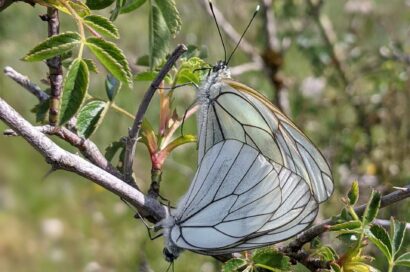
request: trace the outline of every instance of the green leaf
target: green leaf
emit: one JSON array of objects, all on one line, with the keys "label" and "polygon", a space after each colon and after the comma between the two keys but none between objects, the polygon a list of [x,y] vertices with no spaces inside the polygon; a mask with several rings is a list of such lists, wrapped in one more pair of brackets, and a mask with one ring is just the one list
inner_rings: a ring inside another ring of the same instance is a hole
[{"label": "green leaf", "polygon": [[180,31],[181,27],[181,19],[174,0],[157,0],[156,3],[161,12],[169,30],[172,35],[174,36]]},{"label": "green leaf", "polygon": [[247,265],[247,264],[246,260],[239,258],[232,258],[223,265],[222,270],[224,272],[235,272]]},{"label": "green leaf", "polygon": [[47,115],[50,105],[50,101],[48,98],[47,100],[41,101],[36,105],[35,105],[31,111],[31,112],[35,113],[36,117],[36,122],[39,123],[43,123],[46,121]]},{"label": "green leaf", "polygon": [[86,4],[90,9],[94,10],[98,10],[103,9],[111,5],[115,0],[87,0],[86,3]]},{"label": "green leaf", "polygon": [[392,216],[391,219],[391,223],[390,227],[392,240],[393,256],[395,258],[400,250],[404,239],[406,228],[406,223],[404,222],[396,221]]},{"label": "green leaf", "polygon": [[371,241],[379,248],[389,261],[392,261],[393,251],[392,246],[389,235],[388,234],[385,229],[378,225],[372,225],[368,231],[366,231],[366,233]]},{"label": "green leaf", "polygon": [[128,84],[131,88],[132,84],[132,77],[130,69],[127,61],[123,53],[114,43],[99,38],[93,37],[87,38],[86,44],[93,53],[102,64],[111,74],[124,83]]},{"label": "green leaf", "polygon": [[111,162],[115,155],[118,151],[125,148],[125,143],[122,141],[114,141],[116,142],[112,142],[105,150],[105,154],[104,155],[107,160]]},{"label": "green leaf", "polygon": [[201,75],[202,71],[199,71],[195,69],[200,69],[205,67],[209,67],[210,66],[201,59],[197,57],[193,57],[181,63],[177,77],[177,82],[176,82],[178,85],[188,83],[194,83],[197,85],[200,83],[201,79]]},{"label": "green leaf", "polygon": [[353,221],[344,222],[339,224],[333,225],[330,228],[331,231],[337,231],[345,229],[351,230],[353,229],[357,229],[361,227],[362,226],[362,222],[358,220],[351,220]]},{"label": "green leaf", "polygon": [[139,57],[136,62],[136,65],[148,67],[150,66],[150,59],[149,55],[144,55],[140,57]]},{"label": "green leaf", "polygon": [[98,73],[99,72],[97,67],[93,60],[89,59],[84,59],[82,60],[86,63],[89,70],[90,71],[96,73]]},{"label": "green leaf", "polygon": [[289,270],[291,267],[290,262],[290,258],[270,248],[263,248],[261,249],[255,250],[252,259],[255,264],[258,264],[273,268],[279,269],[282,270]]},{"label": "green leaf", "polygon": [[315,257],[316,256],[318,256],[322,257],[322,259],[329,261],[337,260],[339,258],[337,254],[331,247],[327,246],[323,246],[319,248],[314,252]]},{"label": "green leaf", "polygon": [[197,137],[194,135],[184,135],[178,137],[168,144],[164,149],[165,154],[169,154],[170,153],[176,148],[180,146],[188,143],[192,143],[197,142]]},{"label": "green leaf", "polygon": [[47,39],[36,46],[26,54],[23,58],[24,61],[39,61],[51,58],[55,56],[60,55],[72,49],[79,44],[80,44],[81,38],[79,34],[75,32],[66,32],[61,34],[53,36]]},{"label": "green leaf", "polygon": [[88,88],[89,82],[89,73],[87,65],[82,59],[75,59],[72,63],[68,69],[67,73],[64,80],[62,97],[59,116],[59,124],[62,125],[73,117],[76,113],[82,104],[86,94]]},{"label": "green leaf", "polygon": [[150,66],[151,70],[158,66],[166,55],[168,51],[168,47],[170,38],[170,33],[162,14],[160,10],[153,4],[150,11],[149,33],[150,59]]},{"label": "green leaf", "polygon": [[99,15],[89,15],[84,18],[84,23],[92,28],[101,34],[107,37],[118,39],[119,37],[119,32],[117,28],[111,21],[104,17]]},{"label": "green leaf", "polygon": [[128,13],[133,11],[137,9],[141,6],[147,1],[145,0],[127,0],[123,6],[121,7],[120,12],[121,13]]},{"label": "green leaf", "polygon": [[363,218],[363,224],[366,225],[370,224],[374,219],[377,216],[378,212],[380,206],[381,196],[379,192],[373,190],[364,213]]},{"label": "green leaf", "polygon": [[[75,10],[75,11],[80,17],[84,17],[90,15],[91,12],[88,6],[81,1],[68,1],[68,3],[71,7],[71,8]],[[71,12],[68,13],[71,14]]]},{"label": "green leaf", "polygon": [[114,77],[110,74],[107,74],[107,76],[105,82],[105,87],[107,96],[111,102],[112,101],[115,99],[115,98],[121,87],[121,82]]},{"label": "green leaf", "polygon": [[340,266],[338,264],[332,263],[330,264],[331,270],[333,272],[342,272]]},{"label": "green leaf", "polygon": [[76,125],[78,132],[80,136],[85,138],[89,138],[98,127],[100,124],[105,114],[104,109],[107,109],[107,103],[103,101],[96,100],[86,103],[79,112]]},{"label": "green leaf", "polygon": [[403,266],[410,267],[410,252],[408,252],[404,254],[397,258],[397,260],[395,262],[396,265],[399,266]]},{"label": "green leaf", "polygon": [[348,194],[349,203],[352,207],[353,206],[357,203],[359,196],[359,190],[358,181],[356,180],[354,181],[353,182],[351,188]]}]

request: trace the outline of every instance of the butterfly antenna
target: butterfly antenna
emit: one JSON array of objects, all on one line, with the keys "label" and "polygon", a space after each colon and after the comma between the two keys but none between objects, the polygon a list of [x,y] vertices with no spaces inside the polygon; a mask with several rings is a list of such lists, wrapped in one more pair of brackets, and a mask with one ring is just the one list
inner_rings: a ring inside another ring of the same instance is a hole
[{"label": "butterfly antenna", "polygon": [[232,52],[229,57],[226,63],[226,65],[228,65],[233,55],[239,46],[239,45],[243,38],[250,26],[257,14],[260,8],[260,7],[258,4],[255,10],[251,19],[243,32],[243,33],[240,38]]},{"label": "butterfly antenna", "polygon": [[210,0],[209,0],[209,4],[214,20],[215,23],[219,34],[220,38],[224,51],[224,62],[226,62],[227,58],[227,54],[225,45],[221,32],[219,25],[217,21],[213,7],[212,1]]}]

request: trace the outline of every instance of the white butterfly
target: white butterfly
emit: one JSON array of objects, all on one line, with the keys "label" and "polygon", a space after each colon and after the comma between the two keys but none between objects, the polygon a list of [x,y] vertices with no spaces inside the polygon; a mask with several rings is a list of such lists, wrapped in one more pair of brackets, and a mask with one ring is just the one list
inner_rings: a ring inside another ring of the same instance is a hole
[{"label": "white butterfly", "polygon": [[329,198],[333,190],[331,171],[323,156],[304,134],[282,113],[258,92],[230,78],[230,73],[224,61],[220,61],[199,88],[198,100],[200,105],[198,116],[199,139],[198,144],[198,169],[188,191],[177,206],[159,225],[164,229],[165,246],[164,253],[167,260],[172,261],[185,249],[207,255],[214,255],[230,253],[261,247],[288,239],[307,228],[315,219],[318,209],[318,204]]}]

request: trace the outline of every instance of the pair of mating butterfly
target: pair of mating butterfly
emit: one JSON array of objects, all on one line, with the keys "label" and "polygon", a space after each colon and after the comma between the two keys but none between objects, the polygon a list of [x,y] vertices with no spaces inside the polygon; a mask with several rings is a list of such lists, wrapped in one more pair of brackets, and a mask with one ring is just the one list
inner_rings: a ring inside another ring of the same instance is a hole
[{"label": "pair of mating butterfly", "polygon": [[[264,96],[247,86],[231,79],[226,59],[214,66],[199,88],[198,101],[200,108],[198,112],[198,169],[189,189],[175,209],[156,225],[162,228],[165,241],[164,253],[166,260],[171,262],[178,257],[179,253],[184,249],[207,255],[217,255],[247,250],[264,246],[288,239],[305,229],[312,223],[318,213],[318,204],[329,198],[333,190],[331,171],[323,156],[304,134]],[[247,27],[245,33],[256,14],[258,8]],[[212,2],[210,6],[213,14]]]}]

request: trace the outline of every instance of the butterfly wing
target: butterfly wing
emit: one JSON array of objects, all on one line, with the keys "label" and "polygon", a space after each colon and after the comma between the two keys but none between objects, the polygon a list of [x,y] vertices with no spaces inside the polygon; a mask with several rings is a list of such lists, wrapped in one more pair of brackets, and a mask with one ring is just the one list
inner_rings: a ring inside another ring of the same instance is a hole
[{"label": "butterfly wing", "polygon": [[175,224],[170,231],[170,240],[179,247],[210,255],[235,252],[258,247],[287,239],[295,235],[310,225],[317,213],[318,204],[312,196],[308,185],[303,178],[285,167],[269,159],[258,150],[242,141],[226,139],[212,146],[203,157],[194,179],[186,195],[178,205],[178,209],[175,213]]},{"label": "butterfly wing", "polygon": [[229,139],[234,139],[252,146],[269,159],[285,167],[301,177],[308,183],[315,198],[320,203],[329,198],[333,191],[333,183],[330,168],[323,156],[309,139],[281,112],[262,95],[256,91],[238,82],[229,79],[225,79],[211,86],[209,102],[203,103],[200,115],[199,144],[199,163],[207,151],[216,143]]}]

